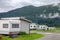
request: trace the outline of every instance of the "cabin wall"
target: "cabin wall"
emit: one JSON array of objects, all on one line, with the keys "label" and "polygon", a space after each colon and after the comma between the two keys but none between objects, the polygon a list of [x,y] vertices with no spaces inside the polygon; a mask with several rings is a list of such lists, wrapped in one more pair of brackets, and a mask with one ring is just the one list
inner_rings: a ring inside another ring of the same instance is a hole
[{"label": "cabin wall", "polygon": [[[1,33],[4,34],[8,34],[8,33],[10,29],[9,24],[9,20],[0,20],[0,35]],[[8,24],[8,28],[3,28],[3,24]]]},{"label": "cabin wall", "polygon": [[21,24],[20,22],[21,27],[20,31],[22,32],[26,32],[28,35],[30,31],[29,32],[30,28],[30,23],[26,22],[21,20]]},{"label": "cabin wall", "polygon": [[[9,21],[10,25],[10,32],[18,32],[16,33],[20,32],[20,28],[21,24],[20,26],[20,20],[11,20]],[[12,24],[19,24],[19,28],[12,28]]]}]

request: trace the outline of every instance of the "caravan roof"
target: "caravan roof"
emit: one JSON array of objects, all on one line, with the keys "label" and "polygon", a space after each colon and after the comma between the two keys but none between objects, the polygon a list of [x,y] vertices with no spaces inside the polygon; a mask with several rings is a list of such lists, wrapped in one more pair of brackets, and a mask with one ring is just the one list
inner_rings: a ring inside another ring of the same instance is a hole
[{"label": "caravan roof", "polygon": [[31,23],[31,21],[21,17],[8,17],[6,18],[1,18],[1,20],[21,20]]}]

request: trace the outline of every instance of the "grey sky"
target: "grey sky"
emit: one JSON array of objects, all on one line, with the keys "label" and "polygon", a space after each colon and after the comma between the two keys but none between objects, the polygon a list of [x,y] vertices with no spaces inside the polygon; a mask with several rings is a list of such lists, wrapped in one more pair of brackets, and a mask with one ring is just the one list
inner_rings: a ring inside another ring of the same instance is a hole
[{"label": "grey sky", "polygon": [[0,12],[6,12],[10,10],[14,10],[13,9],[24,7],[22,6],[32,5],[37,7],[40,6],[51,4],[55,4],[60,3],[60,0],[0,0]]}]

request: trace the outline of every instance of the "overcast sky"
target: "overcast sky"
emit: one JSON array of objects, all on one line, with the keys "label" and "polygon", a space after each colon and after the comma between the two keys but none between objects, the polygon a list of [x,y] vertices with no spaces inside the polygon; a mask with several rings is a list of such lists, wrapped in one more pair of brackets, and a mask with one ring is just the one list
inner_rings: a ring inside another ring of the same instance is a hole
[{"label": "overcast sky", "polygon": [[15,8],[20,8],[25,6],[32,5],[37,7],[40,6],[51,4],[55,4],[60,3],[60,0],[0,0],[0,12],[6,12],[10,10],[17,9]]}]

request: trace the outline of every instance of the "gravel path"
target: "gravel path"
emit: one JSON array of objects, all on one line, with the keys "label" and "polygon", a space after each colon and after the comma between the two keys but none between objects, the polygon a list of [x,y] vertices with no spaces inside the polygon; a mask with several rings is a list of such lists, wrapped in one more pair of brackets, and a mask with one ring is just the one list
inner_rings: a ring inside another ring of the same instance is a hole
[{"label": "gravel path", "polygon": [[43,37],[35,40],[60,40],[60,33],[41,33],[37,32],[40,34],[45,34],[45,37]]}]

